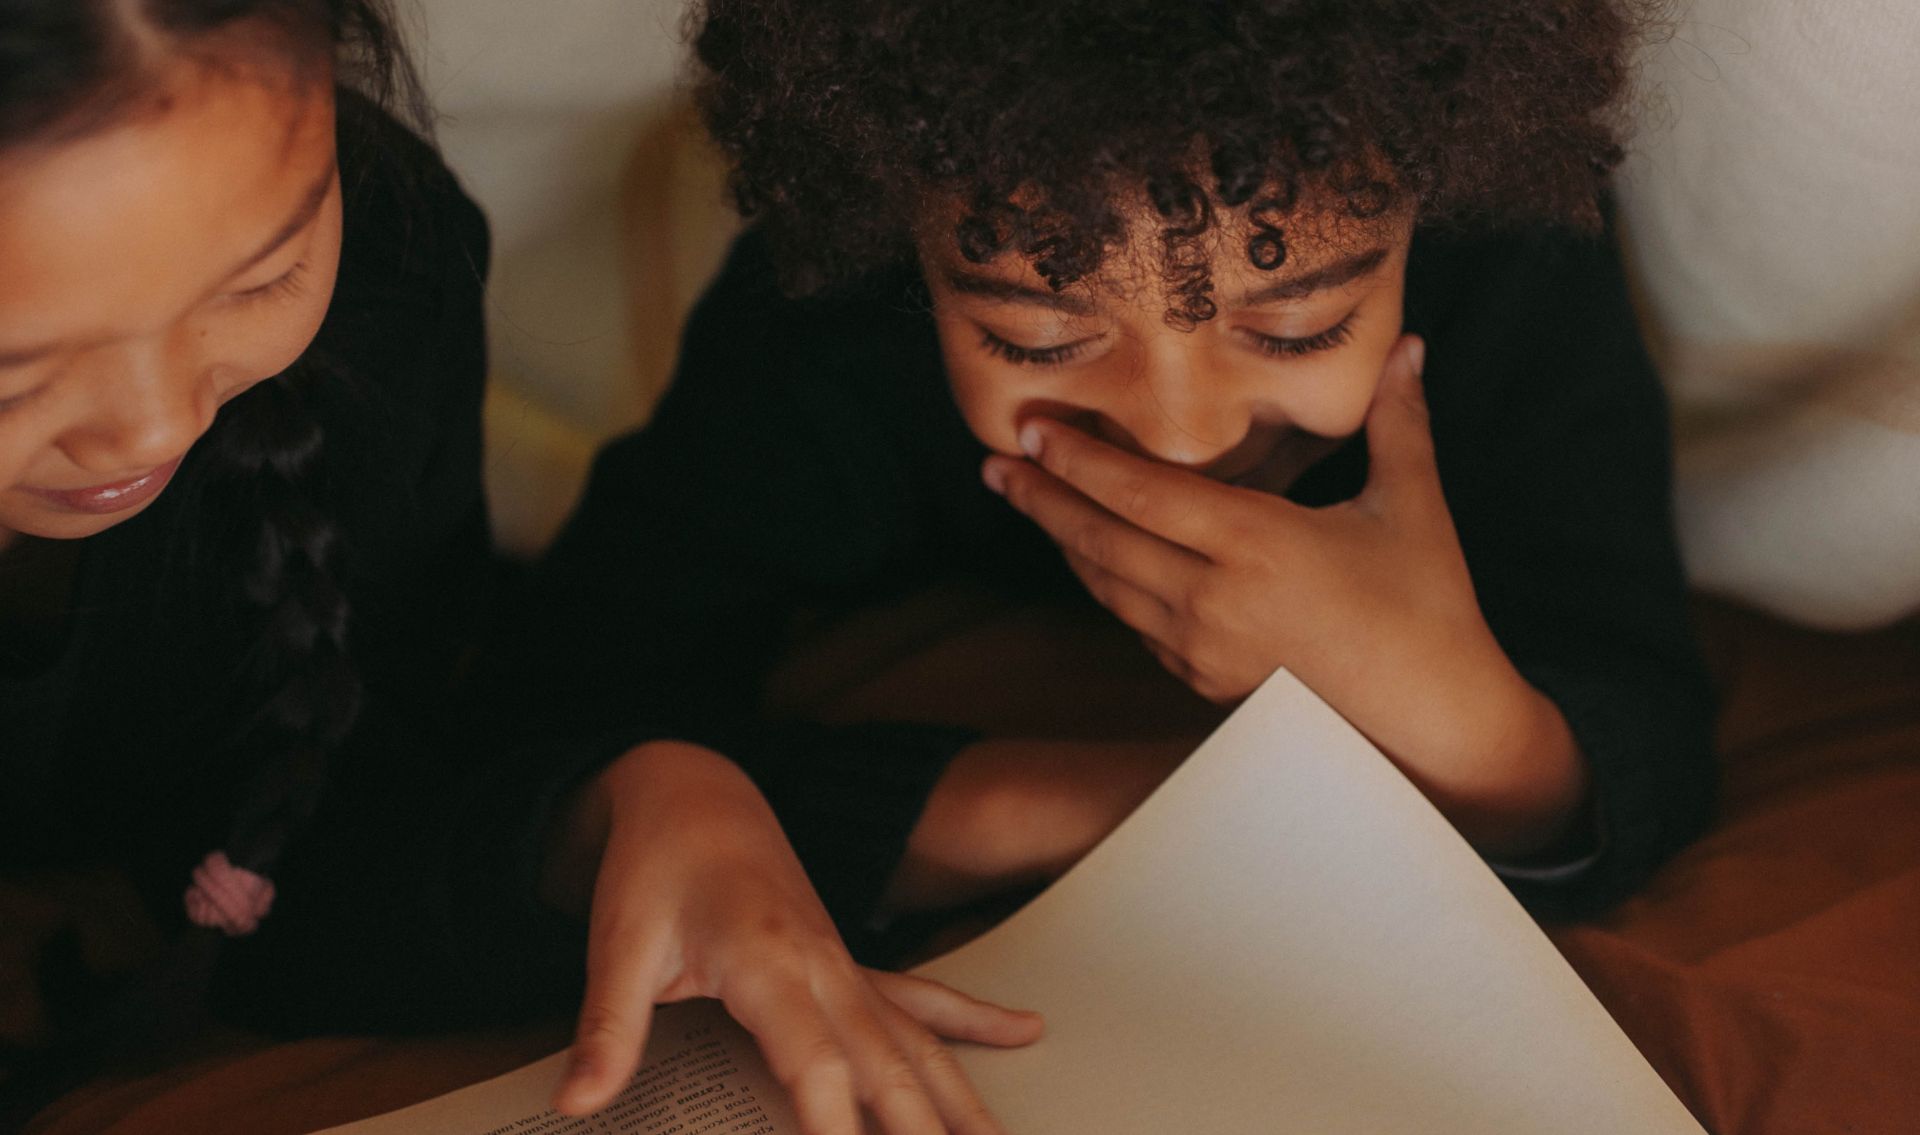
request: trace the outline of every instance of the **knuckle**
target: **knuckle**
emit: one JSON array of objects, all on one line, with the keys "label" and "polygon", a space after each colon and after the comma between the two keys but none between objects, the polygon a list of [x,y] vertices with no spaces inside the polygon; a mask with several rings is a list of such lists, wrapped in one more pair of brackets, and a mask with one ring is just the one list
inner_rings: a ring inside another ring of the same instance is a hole
[{"label": "knuckle", "polygon": [[1191,683],[1193,689],[1202,698],[1216,705],[1224,705],[1233,701],[1239,696],[1230,685],[1214,677],[1208,675],[1199,677]]},{"label": "knuckle", "polygon": [[1079,472],[1080,463],[1075,452],[1075,443],[1070,439],[1056,437],[1050,440],[1042,452],[1040,464],[1060,479],[1072,482]]},{"label": "knuckle", "polygon": [[812,1000],[806,969],[794,959],[785,955],[753,958],[748,964],[728,967],[722,979],[715,984],[717,993],[724,999],[760,1006],[802,1002]]},{"label": "knuckle", "polygon": [[1121,498],[1124,502],[1127,515],[1136,517],[1148,515],[1152,510],[1157,499],[1153,491],[1153,481],[1138,473],[1129,475],[1123,488]]},{"label": "knuckle", "polygon": [[926,1033],[915,1045],[915,1057],[918,1063],[932,1075],[945,1080],[964,1078],[964,1073],[957,1059],[949,1048],[936,1037]]},{"label": "knuckle", "polygon": [[891,1104],[909,1108],[926,1097],[925,1089],[914,1067],[902,1056],[897,1055],[880,1070],[866,1097],[870,1103],[877,1105]]},{"label": "knuckle", "polygon": [[798,1094],[804,1091],[821,1092],[841,1092],[849,1090],[852,1080],[852,1069],[850,1063],[838,1045],[829,1037],[821,1036],[808,1041],[800,1053],[797,1065],[790,1071],[785,1083],[790,1090]]},{"label": "knuckle", "polygon": [[820,943],[815,952],[815,958],[811,967],[817,985],[823,989],[830,989],[843,996],[854,994],[861,990],[864,980],[861,970],[848,953],[835,940],[830,949],[828,943]]},{"label": "knuckle", "polygon": [[1184,616],[1180,646],[1191,659],[1192,650],[1204,646],[1208,638],[1206,629],[1224,624],[1234,613],[1232,600],[1225,589],[1208,577],[1204,576],[1188,587],[1181,597],[1181,609]]},{"label": "knuckle", "polygon": [[1113,547],[1111,536],[1099,524],[1090,522],[1078,526],[1075,531],[1074,544],[1077,551],[1083,558],[1094,564],[1103,566],[1109,562]]},{"label": "knuckle", "polygon": [[617,1045],[627,1035],[621,1017],[611,1009],[601,1006],[589,1006],[583,1009],[576,1031],[576,1037],[579,1043],[603,1047]]}]

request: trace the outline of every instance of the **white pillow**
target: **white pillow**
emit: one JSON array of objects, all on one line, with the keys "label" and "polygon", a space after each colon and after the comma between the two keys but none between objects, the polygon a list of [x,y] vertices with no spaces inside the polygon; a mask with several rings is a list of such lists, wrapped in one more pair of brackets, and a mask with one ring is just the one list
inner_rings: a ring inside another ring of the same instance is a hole
[{"label": "white pillow", "polygon": [[1861,628],[1920,610],[1920,4],[1905,0],[1694,0],[1673,35],[1645,58],[1646,122],[1619,179],[1623,233],[1655,348],[1674,397],[1679,429],[1678,512],[1683,553],[1696,584],[1820,626]]}]

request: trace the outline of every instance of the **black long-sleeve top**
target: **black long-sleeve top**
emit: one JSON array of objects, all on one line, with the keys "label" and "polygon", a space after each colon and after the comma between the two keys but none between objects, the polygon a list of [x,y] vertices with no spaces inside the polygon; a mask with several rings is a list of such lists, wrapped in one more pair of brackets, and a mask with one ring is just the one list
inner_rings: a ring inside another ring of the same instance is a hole
[{"label": "black long-sleeve top", "polygon": [[[595,756],[561,753],[522,768],[530,754],[490,746],[468,726],[467,660],[486,633],[495,589],[481,481],[481,402],[485,378],[483,294],[489,247],[485,220],[434,153],[362,100],[342,94],[339,138],[346,225],[338,287],[312,351],[325,352],[341,381],[308,385],[311,408],[325,435],[312,478],[345,549],[350,654],[364,688],[363,711],[332,761],[321,804],[272,872],[279,897],[258,933],[222,947],[213,983],[217,1003],[247,1022],[297,1030],[440,1025],[510,1013],[580,958],[566,928],[533,902],[531,881],[552,804]],[[239,568],[218,558],[225,532],[254,523],[203,496],[214,437],[189,452],[174,484],[143,513],[79,545],[64,617],[37,650],[0,651],[0,870],[102,865],[131,878],[164,932],[186,935],[182,899],[193,865],[224,844],[255,773],[230,742],[244,722],[249,655],[260,617],[245,606]]]},{"label": "black long-sleeve top", "polygon": [[[948,394],[924,287],[910,270],[879,275],[827,297],[795,301],[778,294],[763,238],[748,232],[692,317],[675,381],[650,425],[603,450],[582,504],[544,565],[539,658],[552,720],[587,729],[644,719],[654,731],[728,746],[779,799],[791,833],[843,917],[871,900],[944,764],[973,735],[935,723],[861,731],[749,724],[797,610],[848,607],[957,573],[1028,595],[1076,590],[1044,534],[979,484],[984,449],[969,432]],[[1668,423],[1663,395],[1639,339],[1616,259],[1605,239],[1561,232],[1476,237],[1420,232],[1409,265],[1407,327],[1429,341],[1425,381],[1443,486],[1487,621],[1520,672],[1561,708],[1591,768],[1596,838],[1558,869],[1506,871],[1510,887],[1540,916],[1581,915],[1618,900],[1704,825],[1711,805],[1711,693],[1691,640],[1670,520]],[[1287,495],[1310,506],[1348,499],[1365,483],[1365,439],[1357,437],[1308,472]]]}]

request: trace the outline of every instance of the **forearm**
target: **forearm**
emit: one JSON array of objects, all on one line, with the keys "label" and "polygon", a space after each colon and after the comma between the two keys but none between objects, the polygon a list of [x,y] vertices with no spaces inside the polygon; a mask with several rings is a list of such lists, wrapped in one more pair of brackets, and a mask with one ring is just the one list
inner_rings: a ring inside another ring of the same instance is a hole
[{"label": "forearm", "polygon": [[[565,914],[584,918],[591,907],[595,882],[618,809],[623,822],[646,822],[647,815],[670,817],[688,827],[710,832],[724,831],[733,820],[763,821],[777,827],[770,810],[749,778],[726,757],[696,745],[675,741],[651,741],[632,748],[578,789],[559,811],[548,839],[539,880],[539,899]],[[703,817],[712,820],[703,827],[698,823]]]},{"label": "forearm", "polygon": [[1540,692],[1522,684],[1517,690],[1474,707],[1468,726],[1452,748],[1438,747],[1393,755],[1397,765],[1476,849],[1493,859],[1524,858],[1559,842],[1588,796],[1588,772],[1578,746],[1560,710]]},{"label": "forearm", "polygon": [[997,739],[979,742],[960,752],[937,783],[886,891],[885,905],[894,909],[924,909],[959,904],[997,891],[1044,882],[1059,875],[1111,833],[1175,768],[1196,743],[1191,739],[1131,742],[1088,742]]}]

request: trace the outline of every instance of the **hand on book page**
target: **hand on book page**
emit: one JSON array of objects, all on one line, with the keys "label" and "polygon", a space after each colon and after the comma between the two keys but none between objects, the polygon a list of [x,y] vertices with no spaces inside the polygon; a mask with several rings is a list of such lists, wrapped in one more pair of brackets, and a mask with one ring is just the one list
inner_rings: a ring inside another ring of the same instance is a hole
[{"label": "hand on book page", "polygon": [[683,742],[658,742],[638,747],[613,765],[585,792],[568,825],[591,833],[598,850],[591,905],[587,990],[568,1069],[553,1102],[560,1113],[580,1116],[604,1108],[632,1078],[643,1052],[655,1003],[715,997],[756,1037],[775,1078],[790,1094],[802,1129],[810,1135],[857,1135],[864,1110],[883,1134],[1000,1131],[939,1037],[997,1045],[1028,1044],[1042,1031],[1039,1017],[990,1006],[928,979],[863,970],[853,962],[767,804],[745,774],[718,754]]}]

